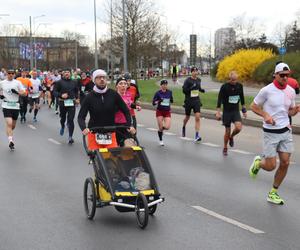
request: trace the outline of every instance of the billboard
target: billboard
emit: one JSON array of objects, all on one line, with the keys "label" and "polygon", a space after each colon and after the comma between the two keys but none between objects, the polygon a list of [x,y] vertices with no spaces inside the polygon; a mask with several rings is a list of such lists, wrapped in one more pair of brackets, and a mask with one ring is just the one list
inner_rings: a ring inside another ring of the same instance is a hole
[{"label": "billboard", "polygon": [[196,64],[197,50],[197,35],[193,34],[191,34],[190,37],[190,65],[194,65]]}]

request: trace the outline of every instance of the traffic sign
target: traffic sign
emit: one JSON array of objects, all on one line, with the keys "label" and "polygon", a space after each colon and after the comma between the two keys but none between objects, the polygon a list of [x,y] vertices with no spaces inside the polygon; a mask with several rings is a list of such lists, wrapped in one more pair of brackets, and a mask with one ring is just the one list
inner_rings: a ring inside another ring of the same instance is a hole
[{"label": "traffic sign", "polygon": [[282,55],[284,55],[286,52],[286,48],[285,47],[281,47],[277,50],[279,50],[279,54]]}]

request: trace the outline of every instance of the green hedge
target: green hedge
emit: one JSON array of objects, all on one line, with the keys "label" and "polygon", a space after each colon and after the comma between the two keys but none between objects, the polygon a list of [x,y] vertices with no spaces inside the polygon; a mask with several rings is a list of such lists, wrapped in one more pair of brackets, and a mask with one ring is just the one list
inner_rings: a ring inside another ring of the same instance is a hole
[{"label": "green hedge", "polygon": [[272,77],[274,70],[276,62],[281,61],[282,61],[288,64],[291,70],[293,71],[292,76],[293,77],[299,81],[300,79],[300,52],[296,52],[298,53],[289,53],[283,56],[277,56],[265,61],[257,67],[252,76],[252,80],[259,83],[267,84],[271,82],[273,78]]}]

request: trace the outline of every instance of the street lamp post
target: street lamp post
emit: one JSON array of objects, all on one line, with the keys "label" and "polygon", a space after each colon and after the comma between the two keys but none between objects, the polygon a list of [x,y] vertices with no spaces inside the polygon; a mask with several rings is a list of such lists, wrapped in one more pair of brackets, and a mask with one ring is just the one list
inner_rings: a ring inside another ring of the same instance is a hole
[{"label": "street lamp post", "polygon": [[95,60],[95,69],[99,68],[98,67],[98,52],[97,45],[98,47],[97,42],[97,26],[96,22],[97,24],[96,8],[96,0],[94,0],[94,28],[95,44],[95,52],[94,56]]},{"label": "street lamp post", "polygon": [[122,4],[123,18],[123,52],[124,68],[124,72],[127,72],[128,71],[127,56],[127,42],[125,30],[125,0],[122,0]]}]

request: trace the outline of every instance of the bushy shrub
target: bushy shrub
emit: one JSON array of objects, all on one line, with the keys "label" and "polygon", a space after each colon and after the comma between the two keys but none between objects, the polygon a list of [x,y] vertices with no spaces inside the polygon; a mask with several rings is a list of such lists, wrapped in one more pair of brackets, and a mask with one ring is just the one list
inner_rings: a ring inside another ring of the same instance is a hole
[{"label": "bushy shrub", "polygon": [[300,79],[300,54],[299,52],[297,53],[289,53],[283,56],[277,56],[269,59],[262,63],[257,67],[253,73],[252,80],[261,83],[267,84],[271,82],[273,78],[272,78],[276,62],[281,61],[287,63],[292,71],[292,77],[293,77],[299,81]]},{"label": "bushy shrub", "polygon": [[233,54],[224,58],[219,64],[217,75],[217,80],[224,81],[228,79],[228,75],[230,71],[234,70],[238,73],[240,81],[250,80],[254,71],[257,67],[259,65],[266,60],[275,56],[270,49],[264,49],[258,48],[260,49],[242,49],[237,51]]}]

